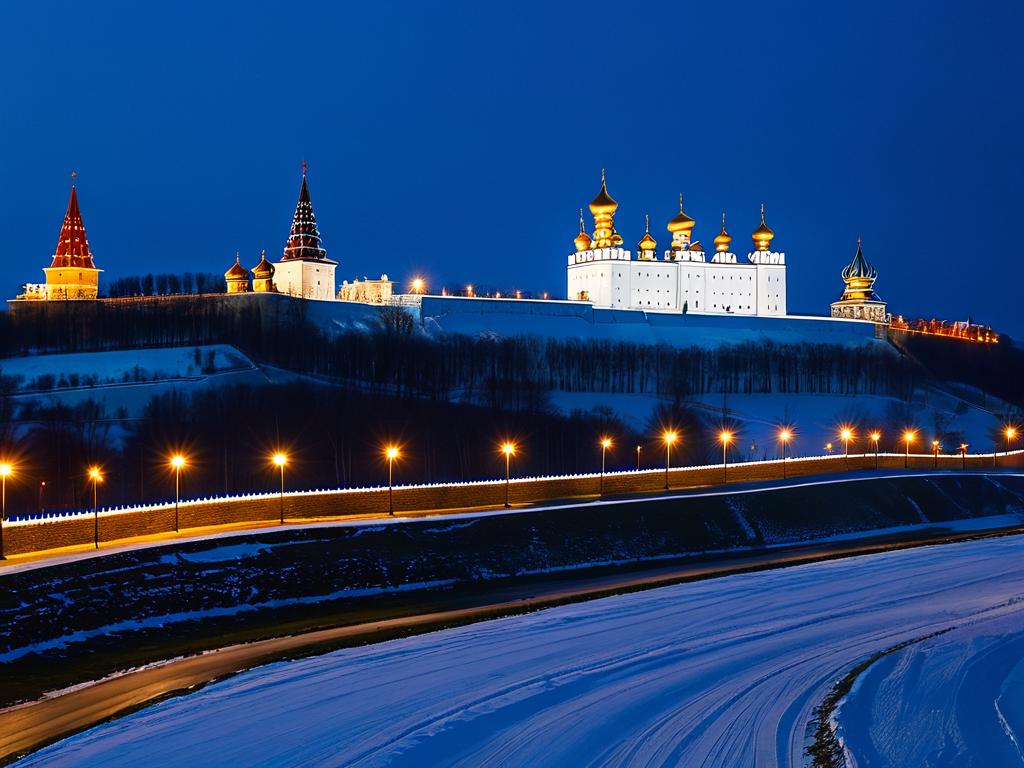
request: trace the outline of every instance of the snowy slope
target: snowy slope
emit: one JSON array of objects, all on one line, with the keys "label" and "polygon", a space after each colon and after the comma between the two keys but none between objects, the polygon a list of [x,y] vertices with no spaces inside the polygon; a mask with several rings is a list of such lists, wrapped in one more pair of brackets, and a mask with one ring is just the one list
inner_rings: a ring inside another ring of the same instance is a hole
[{"label": "snowy slope", "polygon": [[[260,668],[101,726],[44,749],[18,764],[24,766],[232,765],[481,766],[616,765],[758,766],[800,764],[810,711],[844,670],[878,650],[995,613],[1022,620],[1018,599],[1024,589],[1024,539],[1007,538],[917,549],[693,583],[609,598]],[[1009,706],[1003,714],[1016,734],[1024,728],[1024,712]]]}]

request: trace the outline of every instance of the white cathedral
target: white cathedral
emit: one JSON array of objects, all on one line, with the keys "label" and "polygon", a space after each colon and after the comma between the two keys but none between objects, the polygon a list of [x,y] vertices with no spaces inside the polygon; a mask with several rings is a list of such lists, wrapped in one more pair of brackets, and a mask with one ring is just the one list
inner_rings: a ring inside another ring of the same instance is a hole
[{"label": "white cathedral", "polygon": [[659,260],[656,241],[650,233],[649,219],[644,237],[639,241],[637,259],[625,249],[613,223],[618,203],[608,194],[603,170],[601,190],[589,206],[594,222],[593,236],[586,233],[581,209],[579,233],[575,240],[575,252],[568,256],[567,297],[571,300],[590,302],[594,307],[643,310],[657,312],[760,316],[786,316],[786,275],[785,254],[770,249],[774,233],[765,223],[763,204],[760,224],[752,235],[754,249],[743,259],[731,251],[731,237],[726,231],[724,213],[721,232],[714,238],[715,254],[708,260],[700,241],[690,239],[696,221],[683,212],[681,195],[679,213],[666,225],[673,239]]}]

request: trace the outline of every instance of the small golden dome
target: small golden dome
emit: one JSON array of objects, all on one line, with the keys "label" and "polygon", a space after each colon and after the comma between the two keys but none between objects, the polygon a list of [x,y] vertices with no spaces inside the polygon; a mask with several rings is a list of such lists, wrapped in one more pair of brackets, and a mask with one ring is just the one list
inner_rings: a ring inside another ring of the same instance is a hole
[{"label": "small golden dome", "polygon": [[579,221],[580,227],[579,232],[574,241],[577,253],[590,249],[592,241],[590,237],[586,232],[584,226],[583,212],[581,208]]},{"label": "small golden dome", "polygon": [[613,214],[617,208],[617,203],[609,194],[606,187],[605,171],[602,168],[602,173],[601,188],[598,194],[589,205],[590,212],[595,215],[602,214]]},{"label": "small golden dome", "polygon": [[667,226],[667,230],[673,234],[679,231],[691,231],[695,225],[695,220],[684,213],[682,203],[682,195],[680,192],[679,201],[679,213],[671,219]]},{"label": "small golden dome", "polygon": [[656,250],[657,246],[656,240],[652,236],[649,231],[649,215],[645,215],[645,234],[638,244],[638,249],[641,251],[651,251]]},{"label": "small golden dome", "polygon": [[717,252],[728,252],[730,247],[732,237],[726,232],[725,218],[725,214],[723,211],[722,218],[722,228],[720,233],[714,239],[714,244]]},{"label": "small golden dome", "polygon": [[225,274],[225,279],[230,280],[247,280],[249,277],[249,273],[240,263],[240,257],[238,253],[236,253],[236,261]]},{"label": "small golden dome", "polygon": [[273,277],[275,270],[274,266],[265,259],[265,249],[261,254],[261,260],[252,271],[255,278],[262,279]]},{"label": "small golden dome", "polygon": [[753,232],[752,237],[756,250],[761,251],[766,251],[770,250],[770,244],[775,235],[772,229],[767,226],[765,222],[764,211],[764,205],[762,202],[761,207],[761,219],[760,224],[757,229]]}]

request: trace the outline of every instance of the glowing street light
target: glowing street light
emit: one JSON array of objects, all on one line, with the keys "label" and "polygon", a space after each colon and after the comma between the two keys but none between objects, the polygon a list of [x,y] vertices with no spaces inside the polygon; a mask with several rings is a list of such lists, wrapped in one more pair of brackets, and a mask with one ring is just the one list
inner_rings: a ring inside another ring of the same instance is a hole
[{"label": "glowing street light", "polygon": [[641,445],[638,444],[636,447],[637,466],[637,470],[639,473],[641,466]]},{"label": "glowing street light", "polygon": [[727,448],[732,441],[734,436],[731,432],[723,430],[719,435],[719,439],[722,444],[723,450],[723,482],[727,484]]},{"label": "glowing street light", "polygon": [[182,469],[186,466],[186,460],[184,456],[180,454],[176,454],[170,458],[170,465],[175,473],[175,487],[176,491],[175,514],[175,523],[174,530],[179,532],[179,516],[180,494],[180,477]]},{"label": "glowing street light", "polygon": [[962,470],[965,471],[966,469],[966,452],[969,445],[965,443],[961,443],[960,447],[962,462]]},{"label": "glowing street light", "polygon": [[911,443],[915,440],[916,436],[915,432],[911,430],[906,430],[903,435],[903,440],[905,443],[905,469],[909,467],[909,450]]},{"label": "glowing street light", "polygon": [[669,490],[669,473],[671,448],[678,438],[678,434],[673,430],[666,430],[663,434],[662,438],[666,446],[665,490]]},{"label": "glowing street light", "polygon": [[468,284],[466,288],[466,294],[469,298],[474,296],[474,288],[472,284]]},{"label": "glowing street light", "polygon": [[825,449],[828,453],[830,456],[833,452],[833,443],[829,442],[825,444]]},{"label": "glowing street light", "polygon": [[849,445],[854,436],[852,429],[848,427],[843,427],[840,432],[840,436],[844,443],[844,461],[848,469],[849,466]]},{"label": "glowing street light", "polygon": [[7,477],[13,473],[12,464],[3,461],[0,465],[0,484],[2,484],[2,491],[0,491],[0,560],[6,559],[4,554],[3,539],[3,524],[6,519],[6,485]]},{"label": "glowing street light", "polygon": [[933,455],[933,469],[937,469],[938,463],[937,465],[940,445],[940,441],[936,439],[932,441]]},{"label": "glowing street light", "polygon": [[99,467],[95,466],[88,469],[88,475],[93,485],[93,492],[94,532],[94,547],[98,550],[98,516],[97,493],[97,487],[99,483],[103,481],[103,476]]},{"label": "glowing street light", "polygon": [[506,471],[505,498],[504,508],[510,508],[509,490],[510,480],[510,462],[511,458],[516,452],[516,445],[510,441],[505,441],[501,446],[501,451],[505,457]]},{"label": "glowing street light", "polygon": [[399,458],[400,454],[399,448],[394,445],[390,445],[385,450],[385,456],[388,462],[389,476],[388,474],[389,496],[389,515],[393,516],[394,512],[393,497],[393,468],[395,460]]},{"label": "glowing street light", "polygon": [[880,432],[875,431],[870,434],[870,438],[874,445],[875,463],[875,469],[877,470],[879,467],[879,443],[881,436]]},{"label": "glowing street light", "polygon": [[1010,445],[1011,441],[1015,440],[1018,433],[1016,428],[1012,426],[1006,426],[1004,430],[1004,434],[1006,442],[1006,449],[1005,453],[1008,454],[1010,451]]},{"label": "glowing street light", "polygon": [[779,431],[778,438],[782,448],[783,478],[787,479],[786,454],[787,446],[793,436],[792,431],[787,428],[783,428]]},{"label": "glowing street light", "polygon": [[426,285],[424,279],[418,276],[412,280],[411,285],[411,292],[414,294],[423,294],[425,290]]},{"label": "glowing street light", "polygon": [[285,453],[279,451],[272,456],[272,463],[279,468],[280,474],[280,524],[284,525],[284,470],[289,458]]},{"label": "glowing street light", "polygon": [[603,495],[603,486],[606,463],[606,454],[609,448],[613,447],[613,441],[608,437],[604,437],[600,440],[601,452],[601,465],[600,486],[599,495]]}]

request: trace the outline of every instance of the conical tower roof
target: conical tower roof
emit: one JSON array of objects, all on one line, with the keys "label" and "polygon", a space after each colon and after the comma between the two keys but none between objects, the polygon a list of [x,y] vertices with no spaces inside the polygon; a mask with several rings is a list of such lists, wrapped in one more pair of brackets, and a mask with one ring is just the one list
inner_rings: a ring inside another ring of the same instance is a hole
[{"label": "conical tower roof", "polygon": [[89,248],[84,225],[81,215],[77,198],[76,187],[72,184],[68,206],[64,218],[51,268],[73,267],[95,269],[93,258]]},{"label": "conical tower roof", "polygon": [[284,248],[283,261],[298,260],[326,260],[326,250],[323,248],[310,198],[306,176],[306,167],[304,162],[301,187],[294,215],[289,237]]},{"label": "conical tower roof", "polygon": [[842,273],[843,279],[847,281],[855,279],[867,280],[873,282],[877,277],[877,269],[867,261],[862,252],[860,237],[858,238],[857,251],[852,261],[844,269]]}]

